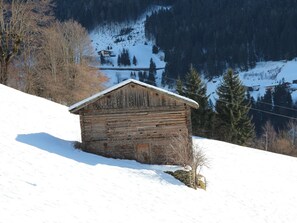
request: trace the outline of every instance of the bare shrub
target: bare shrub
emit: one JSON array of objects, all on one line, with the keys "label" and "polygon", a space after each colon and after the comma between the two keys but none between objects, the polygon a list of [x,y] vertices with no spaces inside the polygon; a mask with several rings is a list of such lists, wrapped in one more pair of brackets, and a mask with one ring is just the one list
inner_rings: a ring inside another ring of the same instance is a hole
[{"label": "bare shrub", "polygon": [[291,120],[288,124],[287,128],[288,130],[288,135],[292,145],[296,150],[297,148],[297,121],[293,121]]},{"label": "bare shrub", "polygon": [[283,138],[278,138],[275,143],[274,148],[275,146],[274,151],[278,153],[287,155],[291,155],[293,149],[291,143],[289,139],[282,137]]},{"label": "bare shrub", "polygon": [[204,167],[209,167],[209,162],[203,150],[198,144],[194,144],[193,147],[193,159],[191,167],[199,174],[203,166]]},{"label": "bare shrub", "polygon": [[187,134],[183,134],[176,135],[171,137],[170,142],[169,148],[166,151],[166,158],[168,163],[180,165],[184,167],[188,166],[192,166],[191,165],[193,158],[192,149],[190,146],[189,147]]},{"label": "bare shrub", "polygon": [[[198,185],[198,176],[200,172],[203,167],[208,167],[209,162],[202,148],[197,144],[192,145],[192,147],[188,146],[188,140],[189,140],[186,134],[179,134],[181,135],[173,136],[171,139],[170,148],[166,153],[167,160],[171,163],[177,164],[181,165],[193,173],[192,174],[191,180],[193,181],[192,184],[196,186],[194,186],[195,189]],[[190,140],[192,140],[191,137]],[[189,167],[191,168],[186,168]]]},{"label": "bare shrub", "polygon": [[293,156],[297,156],[297,148],[296,144],[297,130],[297,126],[296,122],[291,121],[287,126],[287,128],[282,131],[280,131],[277,133],[271,123],[268,121],[263,128],[263,134],[260,138],[255,141],[254,146],[256,148],[272,152],[288,155]]},{"label": "bare shrub", "polygon": [[262,136],[258,141],[257,139],[256,146],[257,148],[262,149],[268,151],[275,152],[275,143],[277,139],[277,133],[274,128],[271,122],[269,121],[267,122],[266,122],[263,128],[263,132]]}]

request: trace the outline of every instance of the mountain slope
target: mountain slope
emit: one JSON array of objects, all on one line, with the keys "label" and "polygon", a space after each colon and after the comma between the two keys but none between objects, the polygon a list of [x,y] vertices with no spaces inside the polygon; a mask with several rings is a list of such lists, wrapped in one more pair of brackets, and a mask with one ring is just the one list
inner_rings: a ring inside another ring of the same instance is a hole
[{"label": "mountain slope", "polygon": [[[154,42],[147,39],[145,35],[145,21],[148,16],[162,9],[168,9],[171,7],[157,6],[155,5],[148,9],[139,19],[134,22],[127,22],[107,24],[99,26],[90,33],[90,38],[96,51],[97,52],[111,47],[113,52],[117,56],[109,58],[110,64],[99,65],[102,71],[109,79],[105,86],[109,87],[125,79],[129,78],[132,71],[136,73],[136,79],[138,79],[137,72],[129,69],[141,69],[149,67],[150,57],[156,64],[157,68],[164,68],[166,65],[164,52],[160,51],[157,55],[152,53],[152,49]],[[292,60],[273,61],[259,62],[255,63],[255,67],[246,71],[241,71],[237,70],[240,78],[244,85],[248,87],[255,87],[259,89],[249,93],[256,99],[264,95],[267,87],[278,85],[281,81],[288,82],[292,84],[297,78],[295,71],[297,68],[297,62],[296,58]],[[137,65],[125,66],[118,67],[117,62],[117,57],[124,48],[130,52],[131,63],[134,55],[137,59]],[[208,93],[212,102],[216,102],[217,96],[215,92],[221,80],[221,76],[210,80],[205,78],[205,82],[207,83]],[[176,78],[167,77],[162,81],[162,74],[165,69],[161,69],[157,70],[156,81],[157,85],[161,87],[161,82],[175,82]],[[291,86],[292,92],[291,94],[294,102],[297,101],[297,85]],[[120,35],[122,30],[131,30],[124,34]],[[128,70],[113,70],[117,68],[125,68]],[[183,72],[180,77],[184,76]],[[121,41],[117,41],[119,38]]]},{"label": "mountain slope", "polygon": [[210,161],[210,168],[201,170],[208,180],[207,191],[190,189],[183,185],[172,177],[162,172],[162,170],[175,167],[143,165],[133,161],[109,159],[82,152],[74,149],[72,143],[80,139],[79,121],[77,116],[72,115],[68,112],[67,107],[33,96],[0,85],[1,123],[0,133],[1,137],[0,146],[0,205],[1,215],[0,222],[144,222],[278,222],[295,222],[297,216],[295,205],[297,201],[297,196],[295,192],[297,185],[297,159],[207,139],[194,138],[194,142],[203,147]]},{"label": "mountain slope", "polygon": [[[157,68],[162,68],[158,71],[157,69],[156,82],[159,86],[161,83],[161,75],[165,68],[164,53],[160,51],[158,54],[152,54],[152,47],[155,43],[146,39],[145,35],[144,24],[147,16],[152,14],[153,12],[168,7],[158,6],[152,6],[141,16],[137,20],[130,22],[115,23],[104,25],[100,25],[90,33],[90,38],[93,44],[93,47],[97,53],[102,50],[106,50],[110,48],[115,56],[106,59],[109,63],[99,65],[102,70],[102,72],[108,76],[109,80],[107,86],[113,85],[125,79],[130,78],[131,70],[128,69],[137,69],[139,70],[148,69],[150,64],[150,59],[152,58]],[[132,66],[118,66],[117,61],[118,57],[123,50],[124,49],[128,49]],[[132,64],[132,60],[134,56],[138,60],[136,65]],[[113,70],[117,68],[128,70]],[[137,74],[137,71],[133,71]]]}]

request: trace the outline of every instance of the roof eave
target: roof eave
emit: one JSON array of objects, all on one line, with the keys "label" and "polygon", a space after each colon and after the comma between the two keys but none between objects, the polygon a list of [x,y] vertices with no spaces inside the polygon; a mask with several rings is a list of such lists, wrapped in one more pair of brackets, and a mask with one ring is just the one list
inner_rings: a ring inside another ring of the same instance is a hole
[{"label": "roof eave", "polygon": [[112,87],[107,89],[81,101],[76,103],[69,107],[68,111],[74,114],[78,114],[78,111],[88,105],[101,98],[107,94],[128,84],[131,83],[137,84],[143,87],[150,88],[148,89],[153,89],[174,99],[182,102],[195,109],[199,109],[199,104],[195,101],[191,99],[184,97],[168,91],[158,88],[154,86],[150,85],[144,83],[133,79],[129,79],[129,80],[124,81]]}]

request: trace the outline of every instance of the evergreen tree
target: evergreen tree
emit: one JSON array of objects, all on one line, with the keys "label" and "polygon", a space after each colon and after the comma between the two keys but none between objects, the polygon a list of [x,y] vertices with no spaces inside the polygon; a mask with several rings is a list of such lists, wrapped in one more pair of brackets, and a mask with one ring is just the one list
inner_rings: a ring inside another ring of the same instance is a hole
[{"label": "evergreen tree", "polygon": [[155,45],[153,45],[152,50],[153,55],[154,54],[158,54],[159,50],[159,48]]},{"label": "evergreen tree", "polygon": [[144,72],[140,71],[138,73],[138,80],[142,82],[144,82],[143,73]]},{"label": "evergreen tree", "polygon": [[194,134],[201,136],[208,136],[210,131],[210,120],[212,111],[209,106],[208,99],[206,95],[207,89],[200,76],[196,69],[191,66],[188,73],[186,75],[186,79],[184,85],[179,78],[176,84],[176,89],[179,94],[185,96],[194,100],[199,104],[199,109],[193,110],[191,115],[192,121],[192,130]]},{"label": "evergreen tree", "polygon": [[118,57],[117,61],[118,65],[119,66],[123,65],[126,66],[130,66],[131,64],[130,57],[128,49],[126,49],[124,48]]},{"label": "evergreen tree", "polygon": [[132,79],[136,79],[136,73],[135,72],[131,72],[130,75],[131,80]]},{"label": "evergreen tree", "polygon": [[123,49],[121,57],[122,59],[122,64],[125,66],[129,66],[131,65],[129,52],[128,49]]},{"label": "evergreen tree", "polygon": [[135,67],[137,64],[137,60],[135,56],[133,56],[132,62]]},{"label": "evergreen tree", "polygon": [[166,79],[167,81],[167,77],[165,71],[162,72],[161,84],[164,88],[167,82]]},{"label": "evergreen tree", "polygon": [[242,84],[237,74],[236,76],[230,68],[227,73],[223,76],[223,80],[221,84],[217,90],[218,97],[219,97],[215,107],[216,109],[218,121],[219,138],[225,141],[241,145],[245,145],[252,137],[254,133],[254,128],[248,115],[250,109],[250,105],[246,103],[245,96],[245,89]]},{"label": "evergreen tree", "polygon": [[106,61],[103,55],[101,53],[100,56],[100,61],[102,65],[106,63]]},{"label": "evergreen tree", "polygon": [[[293,115],[292,106],[293,104],[291,95],[287,86],[283,83],[280,84],[276,86],[273,94],[273,98],[274,104],[273,111],[274,113],[286,116],[292,117]],[[280,130],[284,129],[289,120],[290,119],[280,116],[275,116],[272,120],[273,126],[274,124],[275,129]]]},{"label": "evergreen tree", "polygon": [[[256,100],[252,97],[251,97],[246,101],[250,103],[251,108],[249,112],[249,117],[250,117],[252,122],[255,127],[255,132],[257,136],[260,136],[261,134],[262,129],[261,118],[261,113],[258,109],[259,103],[258,105],[258,101],[254,101]],[[258,100],[260,100],[259,98]]]},{"label": "evergreen tree", "polygon": [[117,62],[118,66],[121,66],[122,62],[121,63],[122,60],[121,55],[118,55]]},{"label": "evergreen tree", "polygon": [[179,77],[176,83],[176,90],[179,95],[184,95],[183,83],[180,78],[181,77]]},{"label": "evergreen tree", "polygon": [[148,83],[152,85],[156,86],[156,81],[155,77],[156,73],[156,64],[154,62],[152,58],[150,60],[149,72],[148,77]]},{"label": "evergreen tree", "polygon": [[262,134],[262,131],[264,126],[268,121],[272,121],[271,114],[268,113],[274,112],[273,111],[273,107],[272,92],[270,88],[266,89],[264,96],[257,100],[257,109],[261,110],[262,111],[257,111],[258,123],[254,122],[255,126],[256,132],[258,136]]}]

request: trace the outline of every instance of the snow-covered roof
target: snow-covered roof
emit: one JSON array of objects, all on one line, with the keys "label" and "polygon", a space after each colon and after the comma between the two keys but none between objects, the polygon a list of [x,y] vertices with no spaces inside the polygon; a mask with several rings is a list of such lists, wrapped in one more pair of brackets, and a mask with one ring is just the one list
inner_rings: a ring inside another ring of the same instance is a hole
[{"label": "snow-covered roof", "polygon": [[174,93],[157,87],[141,82],[137,80],[132,79],[128,79],[128,80],[122,82],[118,84],[104,90],[92,96],[81,101],[76,103],[69,107],[69,111],[73,113],[74,113],[79,110],[97,100],[107,94],[126,85],[130,83],[134,83],[147,88],[152,89],[160,93],[176,98],[176,100],[180,100],[192,107],[197,109],[199,106],[197,102],[193,100],[183,96]]}]

